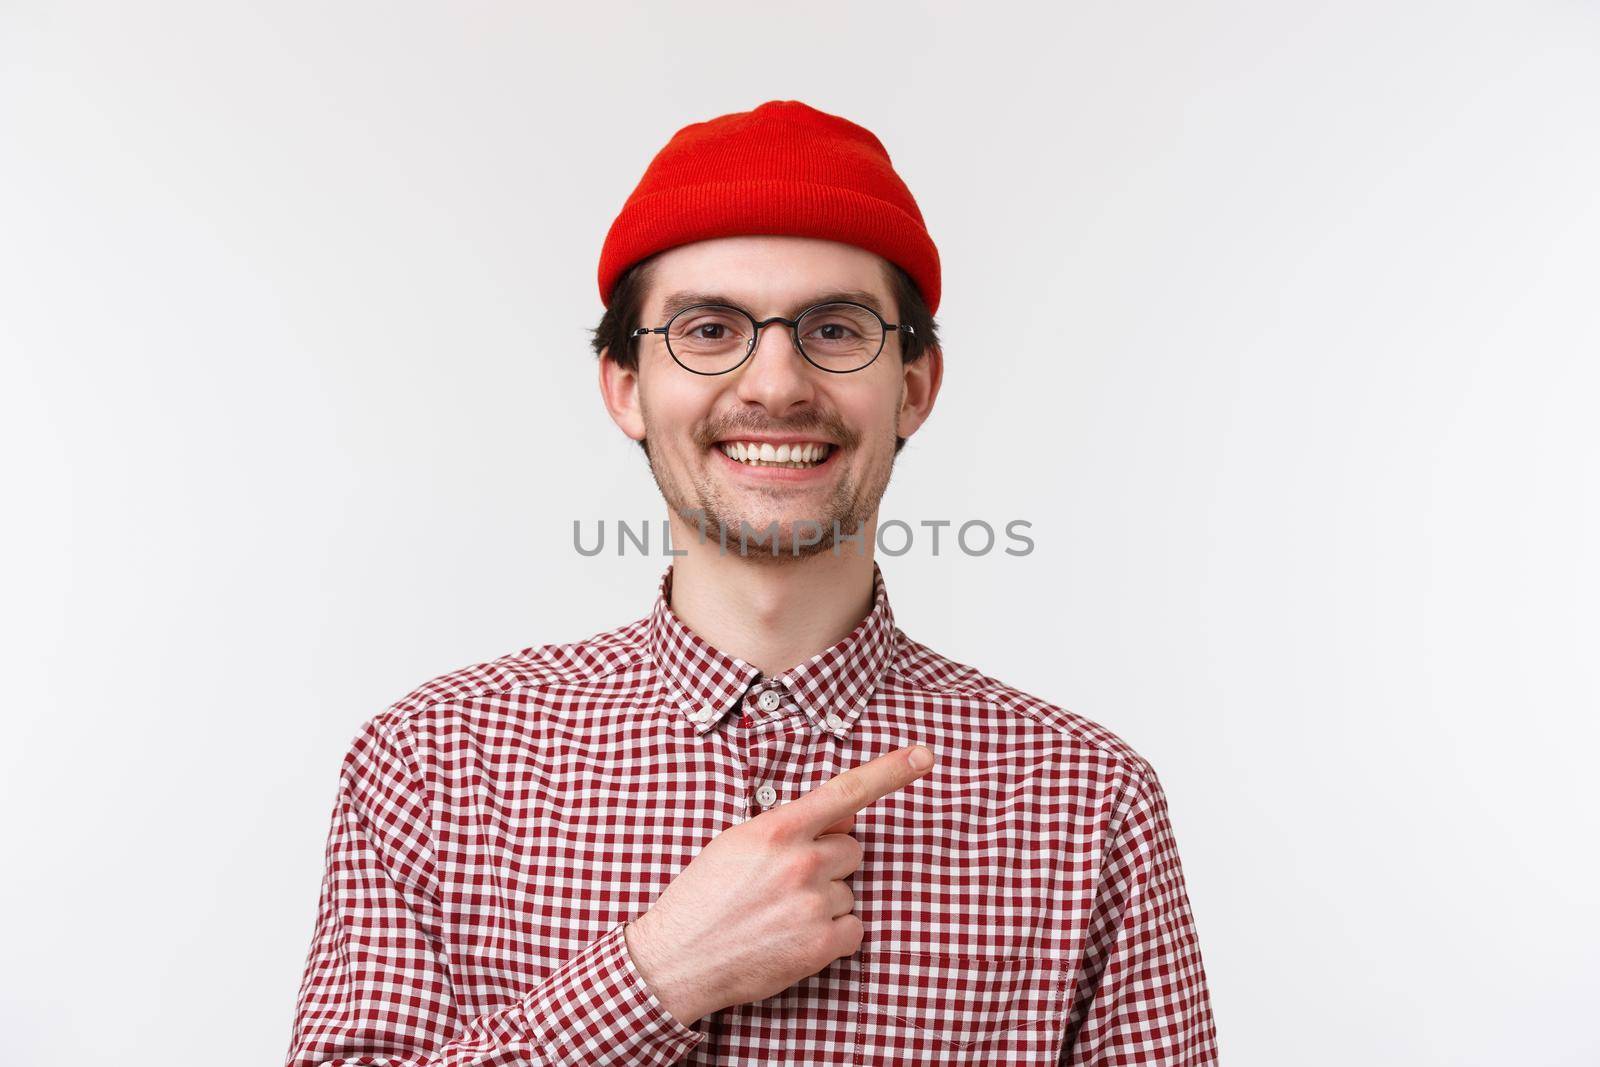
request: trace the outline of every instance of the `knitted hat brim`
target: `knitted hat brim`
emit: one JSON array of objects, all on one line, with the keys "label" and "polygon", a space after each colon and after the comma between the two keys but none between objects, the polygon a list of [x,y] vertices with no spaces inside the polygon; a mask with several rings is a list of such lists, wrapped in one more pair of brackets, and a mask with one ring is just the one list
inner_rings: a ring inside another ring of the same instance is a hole
[{"label": "knitted hat brim", "polygon": [[858,191],[816,183],[778,179],[709,182],[675,187],[629,200],[610,228],[602,252],[598,281],[602,302],[608,306],[616,281],[627,267],[666,249],[703,240],[757,234],[807,237],[844,242],[870,251],[903,268],[917,285],[930,314],[937,312],[941,287],[939,255],[920,218],[913,218],[897,205]]}]

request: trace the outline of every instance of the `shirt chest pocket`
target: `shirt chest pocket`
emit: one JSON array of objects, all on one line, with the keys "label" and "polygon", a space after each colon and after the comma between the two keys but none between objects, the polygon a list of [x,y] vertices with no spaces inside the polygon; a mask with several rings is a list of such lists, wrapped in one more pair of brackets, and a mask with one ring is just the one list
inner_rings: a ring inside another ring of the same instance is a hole
[{"label": "shirt chest pocket", "polygon": [[1068,1015],[1067,973],[1060,961],[1043,955],[996,957],[875,950],[862,956],[860,1019],[857,1062],[865,1067],[884,1067],[891,1064],[978,1064],[1055,1065],[1059,1057]]}]

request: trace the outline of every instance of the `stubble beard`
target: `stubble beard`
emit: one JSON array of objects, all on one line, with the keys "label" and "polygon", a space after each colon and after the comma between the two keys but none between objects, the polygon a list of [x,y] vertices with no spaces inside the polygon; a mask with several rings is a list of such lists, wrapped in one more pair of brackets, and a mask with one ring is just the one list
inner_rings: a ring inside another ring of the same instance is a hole
[{"label": "stubble beard", "polygon": [[[713,478],[691,474],[688,487],[681,486],[649,437],[644,438],[651,473],[668,506],[707,544],[724,546],[720,551],[755,562],[777,563],[813,557],[837,549],[839,556],[850,550],[867,551],[865,525],[877,508],[886,489],[895,459],[893,430],[889,430],[887,455],[863,476],[844,475],[835,485],[819,515],[777,521],[776,552],[767,527],[775,520],[769,515],[764,520],[730,499]],[[778,506],[796,493],[776,485],[763,493]],[[741,519],[745,524],[745,542],[741,549]],[[820,534],[820,538],[810,545],[803,542]]]}]

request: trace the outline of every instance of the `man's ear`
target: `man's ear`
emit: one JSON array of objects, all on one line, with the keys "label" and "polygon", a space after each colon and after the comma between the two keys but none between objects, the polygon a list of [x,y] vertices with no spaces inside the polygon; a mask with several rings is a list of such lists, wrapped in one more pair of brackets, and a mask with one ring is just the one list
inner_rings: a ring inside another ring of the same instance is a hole
[{"label": "man's ear", "polygon": [[610,358],[607,349],[602,349],[599,360],[599,385],[603,401],[612,419],[627,436],[636,441],[642,440],[646,434],[640,400],[638,370],[625,368]]},{"label": "man's ear", "polygon": [[897,417],[897,435],[908,439],[930,415],[941,385],[943,368],[942,349],[936,345],[930,345],[917,360],[904,366],[904,389]]}]

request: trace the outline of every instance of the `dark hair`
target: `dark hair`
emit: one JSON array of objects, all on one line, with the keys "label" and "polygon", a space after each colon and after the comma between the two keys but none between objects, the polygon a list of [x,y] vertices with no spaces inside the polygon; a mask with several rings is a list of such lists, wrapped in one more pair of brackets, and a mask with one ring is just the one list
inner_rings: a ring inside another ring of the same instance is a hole
[{"label": "dark hair", "polygon": [[[631,266],[619,276],[612,293],[611,301],[597,327],[593,329],[591,345],[597,357],[610,359],[627,369],[637,370],[637,339],[630,336],[632,330],[642,325],[643,306],[654,271],[655,257],[650,257]],[[900,266],[885,260],[885,275],[898,315],[896,322],[912,325],[915,334],[894,331],[900,345],[902,366],[922,357],[929,348],[938,346],[937,325],[914,281]],[[907,440],[897,436],[895,450],[897,455]]]}]

